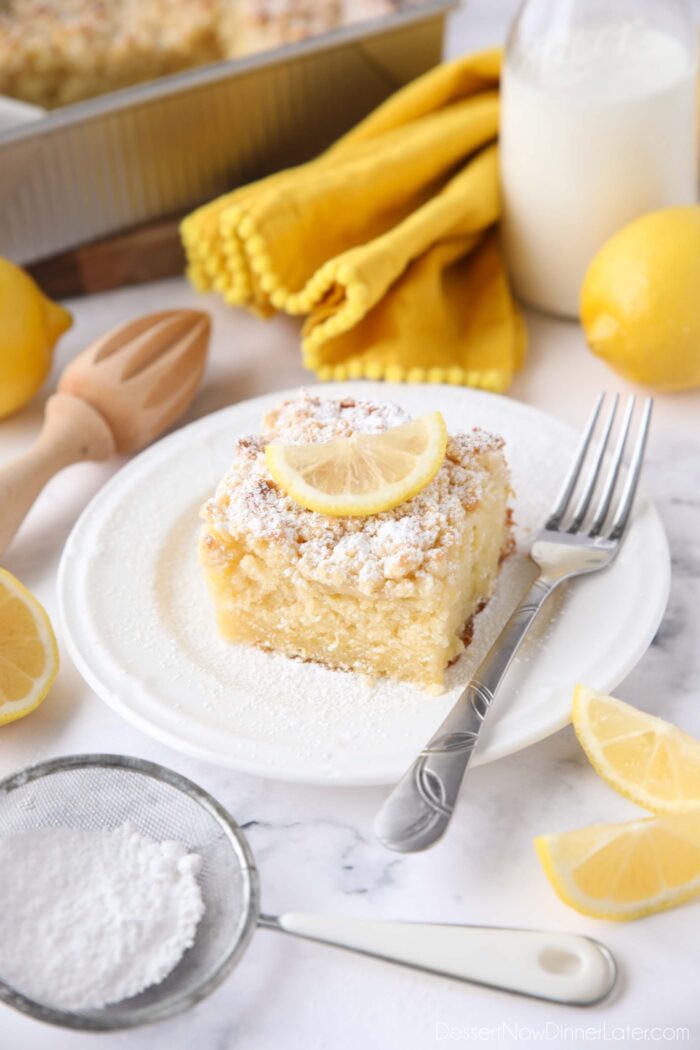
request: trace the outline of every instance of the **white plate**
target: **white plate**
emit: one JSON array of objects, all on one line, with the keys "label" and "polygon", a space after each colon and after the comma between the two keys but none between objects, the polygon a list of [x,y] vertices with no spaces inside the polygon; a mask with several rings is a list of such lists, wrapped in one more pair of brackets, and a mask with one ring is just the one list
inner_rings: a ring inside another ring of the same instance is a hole
[{"label": "white plate", "polygon": [[[129,463],[103,488],[81,516],[67,543],[59,572],[59,603],[70,654],[89,684],[115,710],[150,735],[182,751],[219,764],[267,777],[311,783],[372,784],[396,781],[443,718],[525,587],[532,567],[521,552],[506,561],[496,594],[476,622],[473,643],[448,674],[448,691],[435,698],[410,685],[390,682],[372,683],[357,676],[226,643],[217,636],[212,606],[196,559],[197,510],[227,468],[235,435],[259,431],[262,412],[286,395],[278,394],[228,407],[170,435]],[[667,542],[658,515],[646,496],[640,494],[624,547],[611,569],[575,582],[551,603],[520,653],[485,728],[475,761],[490,762],[555,732],[569,721],[572,690],[578,680],[598,689],[613,689],[645,651],[662,617],[668,595],[670,568]],[[440,408],[451,431],[479,425],[504,435],[512,471],[519,539],[541,523],[571,455],[577,435],[566,425],[518,402],[461,388],[348,383],[313,388],[324,397],[352,396],[395,401],[413,413]]]}]

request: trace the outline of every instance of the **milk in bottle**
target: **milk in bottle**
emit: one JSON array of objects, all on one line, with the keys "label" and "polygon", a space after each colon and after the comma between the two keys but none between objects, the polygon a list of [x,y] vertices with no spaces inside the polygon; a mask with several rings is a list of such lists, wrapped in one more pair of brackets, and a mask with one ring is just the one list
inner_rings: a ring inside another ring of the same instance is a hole
[{"label": "milk in bottle", "polygon": [[[584,274],[595,253],[616,230],[643,213],[666,206],[693,203],[697,192],[696,76],[694,42],[638,16],[618,17],[623,4],[612,2],[606,6],[607,15],[529,35],[515,29],[508,46],[502,83],[501,170],[503,201],[502,238],[514,290],[524,301],[552,313],[576,317]],[[586,0],[558,4],[555,0],[530,0],[521,13],[521,20],[532,3],[559,10],[586,6]],[[663,0],[663,4],[674,7],[675,0]],[[640,3],[637,11],[650,6]]]}]

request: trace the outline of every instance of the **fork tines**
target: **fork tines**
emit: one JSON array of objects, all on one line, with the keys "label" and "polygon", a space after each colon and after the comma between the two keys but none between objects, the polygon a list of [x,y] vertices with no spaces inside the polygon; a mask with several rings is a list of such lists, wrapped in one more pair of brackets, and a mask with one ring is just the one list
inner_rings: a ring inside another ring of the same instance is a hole
[{"label": "fork tines", "polygon": [[[571,534],[583,533],[592,538],[602,536],[614,542],[621,538],[628,522],[639,480],[649,428],[653,402],[651,397],[645,398],[629,463],[624,466],[624,453],[633,430],[633,419],[636,400],[634,394],[629,396],[612,457],[607,465],[605,456],[613,431],[620,398],[618,394],[613,395],[598,439],[594,442],[594,436],[606,397],[603,391],[598,396],[578,446],[572,463],[545,528],[551,531],[564,531]],[[621,489],[607,533],[606,525],[619,484]],[[572,512],[571,506],[575,492],[584,473],[585,477]],[[600,491],[592,518],[589,511],[598,487]],[[570,512],[571,516],[566,525],[565,520]]]}]

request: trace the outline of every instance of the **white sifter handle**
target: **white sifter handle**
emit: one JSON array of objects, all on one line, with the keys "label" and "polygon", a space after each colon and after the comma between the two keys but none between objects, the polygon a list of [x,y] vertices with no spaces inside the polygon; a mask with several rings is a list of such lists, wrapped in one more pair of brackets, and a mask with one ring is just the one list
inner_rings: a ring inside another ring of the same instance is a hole
[{"label": "white sifter handle", "polygon": [[576,934],[472,926],[376,921],[288,912],[276,919],[261,915],[261,925],[434,973],[554,1001],[578,1005],[594,1004],[606,996],[615,984],[616,968],[613,957],[606,948],[594,940]]}]

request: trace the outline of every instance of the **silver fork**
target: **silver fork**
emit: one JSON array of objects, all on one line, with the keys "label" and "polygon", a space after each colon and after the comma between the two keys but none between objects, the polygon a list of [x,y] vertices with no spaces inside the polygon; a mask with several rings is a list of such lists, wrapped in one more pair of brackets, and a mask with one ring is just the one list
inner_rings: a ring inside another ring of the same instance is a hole
[{"label": "silver fork", "polygon": [[[602,435],[593,448],[593,436],[606,394],[599,394],[554,507],[542,530],[535,535],[528,555],[541,572],[508,621],[446,719],[379,810],[375,823],[375,833],[386,847],[403,853],[424,850],[442,837],[450,821],[467,767],[477,745],[480,730],[497,692],[520,645],[547,598],[563,582],[577,576],[596,572],[609,566],[618,554],[630,516],[642,465],[653,403],[651,397],[645,400],[633,452],[612,519],[606,527],[622,470],[625,448],[631,431],[635,398],[630,396],[615,449],[590,523],[586,525],[590,508],[603,471],[604,457],[611,435],[620,397],[615,395],[604,423]],[[572,498],[585,469],[585,479],[577,502]]]}]

